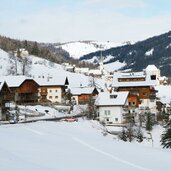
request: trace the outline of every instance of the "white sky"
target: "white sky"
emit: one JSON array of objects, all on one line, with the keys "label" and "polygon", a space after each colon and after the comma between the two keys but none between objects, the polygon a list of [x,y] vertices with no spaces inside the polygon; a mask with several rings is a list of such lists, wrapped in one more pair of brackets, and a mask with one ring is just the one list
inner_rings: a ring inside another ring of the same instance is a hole
[{"label": "white sky", "polygon": [[14,38],[25,39],[47,42],[63,42],[77,40],[88,40],[111,41],[118,43],[126,41],[136,41],[145,39],[149,37],[169,31],[171,27],[171,0],[161,1],[163,0],[122,0],[64,0],[66,1],[58,0],[1,0],[0,9],[0,34]]}]

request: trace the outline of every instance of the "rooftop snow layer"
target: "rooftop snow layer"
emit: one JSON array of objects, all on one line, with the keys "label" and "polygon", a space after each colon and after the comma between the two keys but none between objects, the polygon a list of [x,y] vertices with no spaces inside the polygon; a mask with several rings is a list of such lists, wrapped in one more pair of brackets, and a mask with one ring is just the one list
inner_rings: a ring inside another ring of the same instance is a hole
[{"label": "rooftop snow layer", "polygon": [[98,95],[98,96],[95,103],[98,106],[120,106],[125,104],[128,96],[129,92],[111,92],[113,93],[105,92],[100,92]]}]

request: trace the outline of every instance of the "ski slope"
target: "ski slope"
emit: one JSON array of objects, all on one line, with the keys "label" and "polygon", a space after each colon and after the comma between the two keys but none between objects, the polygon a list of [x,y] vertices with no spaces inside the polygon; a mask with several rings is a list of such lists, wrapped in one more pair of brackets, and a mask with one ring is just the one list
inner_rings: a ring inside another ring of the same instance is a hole
[{"label": "ski slope", "polygon": [[101,132],[102,127],[95,122],[80,120],[77,122],[72,123],[60,122],[40,122],[28,124],[6,125],[0,126],[0,134],[1,138],[0,149],[0,170],[5,171],[9,171],[13,170],[18,171],[85,171],[114,171],[112,170],[121,171],[170,171],[171,169],[170,161],[171,155],[170,150],[168,150],[157,148],[147,147],[137,144],[127,143],[116,140],[109,136],[103,136]]}]

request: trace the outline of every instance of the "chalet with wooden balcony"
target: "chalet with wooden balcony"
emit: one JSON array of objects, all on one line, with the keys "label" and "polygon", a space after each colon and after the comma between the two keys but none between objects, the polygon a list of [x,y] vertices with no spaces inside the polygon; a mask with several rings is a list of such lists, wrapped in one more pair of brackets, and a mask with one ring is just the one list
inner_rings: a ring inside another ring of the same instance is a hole
[{"label": "chalet with wooden balcony", "polygon": [[73,87],[75,88],[70,88],[70,89],[72,96],[72,101],[75,101],[76,104],[85,104],[89,103],[90,99],[94,97],[99,93],[97,89],[93,87]]},{"label": "chalet with wooden balcony", "polygon": [[135,73],[115,73],[113,77],[113,83],[112,85],[115,90],[115,91],[120,92],[125,91],[129,91],[128,101],[129,105],[129,112],[131,113],[135,113],[136,116],[139,112],[143,112],[142,111],[138,109],[143,108],[149,108],[149,112],[150,112],[156,115],[156,92],[157,92],[154,87],[157,83],[156,77],[151,76],[149,75],[145,75],[144,72],[137,72]]},{"label": "chalet with wooden balcony", "polygon": [[38,90],[39,86],[37,82],[36,82],[31,78],[23,76],[6,76],[2,78],[5,80],[11,91],[11,99],[18,104],[31,103],[39,102],[38,101]]},{"label": "chalet with wooden balcony", "polygon": [[39,87],[39,102],[45,102],[60,103],[64,103],[65,101],[65,93],[67,88],[69,84],[68,78],[66,77],[58,77],[60,76],[53,78],[39,78],[35,79],[37,83],[38,81]]}]

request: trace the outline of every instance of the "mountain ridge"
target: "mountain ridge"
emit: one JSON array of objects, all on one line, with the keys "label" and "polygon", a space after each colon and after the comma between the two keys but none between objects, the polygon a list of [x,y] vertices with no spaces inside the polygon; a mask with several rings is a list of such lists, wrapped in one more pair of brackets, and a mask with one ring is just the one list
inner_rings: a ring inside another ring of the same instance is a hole
[{"label": "mountain ridge", "polygon": [[[161,73],[162,75],[171,76],[171,31],[168,32],[157,36],[155,36],[142,41],[137,42],[133,44],[129,44],[122,46],[108,49],[103,51],[99,51],[82,56],[80,59],[86,61],[91,59],[94,57],[100,58],[102,52],[102,54],[105,59],[110,55],[110,59],[104,64],[111,63],[117,61],[127,64],[121,69],[124,70],[130,69],[133,71],[139,71],[145,68],[147,65],[152,64],[156,65],[157,67],[161,69]],[[111,58],[112,55],[113,58]]]}]

